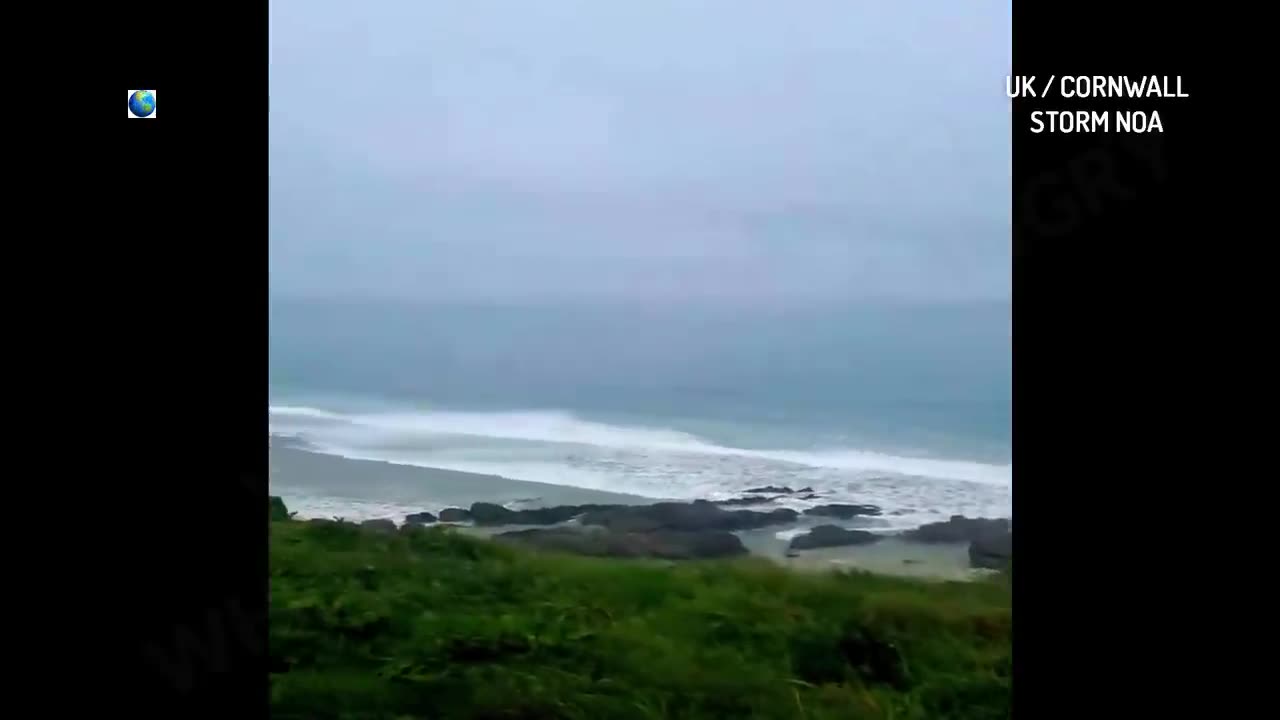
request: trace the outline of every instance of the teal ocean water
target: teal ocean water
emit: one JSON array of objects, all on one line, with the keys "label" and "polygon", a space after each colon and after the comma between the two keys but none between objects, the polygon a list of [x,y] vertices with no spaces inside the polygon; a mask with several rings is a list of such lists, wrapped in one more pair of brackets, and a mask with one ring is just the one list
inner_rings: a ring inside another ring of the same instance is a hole
[{"label": "teal ocean water", "polygon": [[1010,516],[1012,503],[1010,314],[1008,304],[917,306],[878,304],[836,310],[560,304],[484,306],[275,299],[271,309],[271,432],[298,437],[326,453],[660,498],[725,498],[764,484],[812,487],[822,500],[789,500],[796,508],[815,502],[857,501],[881,504],[892,524],[908,526],[954,514]]}]

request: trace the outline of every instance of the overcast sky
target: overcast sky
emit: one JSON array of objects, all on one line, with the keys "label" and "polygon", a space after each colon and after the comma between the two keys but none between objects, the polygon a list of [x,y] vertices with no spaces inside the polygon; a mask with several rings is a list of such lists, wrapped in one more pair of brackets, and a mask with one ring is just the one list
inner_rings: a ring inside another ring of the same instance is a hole
[{"label": "overcast sky", "polygon": [[272,0],[270,262],[275,294],[388,295],[436,299],[659,298],[778,302],[848,302],[867,297],[953,300],[1009,296],[1010,117],[1003,87],[1010,63],[1011,21],[1008,0],[794,0],[466,0]]}]

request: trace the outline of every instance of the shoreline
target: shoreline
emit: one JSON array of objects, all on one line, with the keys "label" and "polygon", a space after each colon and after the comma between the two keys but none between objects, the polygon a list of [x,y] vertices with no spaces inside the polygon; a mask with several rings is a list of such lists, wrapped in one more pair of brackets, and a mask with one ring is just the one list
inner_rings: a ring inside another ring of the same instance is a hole
[{"label": "shoreline", "polygon": [[270,494],[281,495],[303,517],[333,517],[332,511],[347,503],[353,512],[344,517],[358,520],[382,518],[404,509],[404,514],[453,506],[468,507],[474,502],[533,504],[644,504],[666,500],[629,494],[513,479],[506,477],[395,463],[379,460],[353,459],[295,447],[273,445],[270,451]]},{"label": "shoreline", "polygon": [[[446,507],[468,508],[474,502],[487,502],[519,509],[565,505],[644,505],[671,500],[522,480],[374,460],[353,459],[280,444],[275,437],[270,452],[270,494],[280,496],[299,519],[391,520],[401,526],[405,515],[426,510],[435,513]],[[967,543],[915,543],[886,532],[878,543],[788,552],[789,537],[817,525],[834,523],[871,530],[860,517],[844,523],[828,518],[801,516],[795,522],[736,532],[751,556],[766,558],[785,567],[810,571],[853,569],[882,574],[942,580],[969,580],[988,573],[969,566]],[[469,535],[488,537],[499,533],[538,527],[527,525],[479,526],[460,524],[452,526]]]}]

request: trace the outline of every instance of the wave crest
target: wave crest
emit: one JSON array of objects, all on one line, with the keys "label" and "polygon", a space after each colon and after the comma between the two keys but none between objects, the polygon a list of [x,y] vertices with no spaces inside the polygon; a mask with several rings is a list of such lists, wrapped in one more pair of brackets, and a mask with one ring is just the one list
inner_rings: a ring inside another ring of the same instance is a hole
[{"label": "wave crest", "polygon": [[368,413],[339,413],[308,406],[270,406],[273,427],[301,420],[322,440],[327,439],[340,446],[364,445],[381,440],[400,442],[462,436],[502,440],[590,446],[615,450],[743,457],[809,467],[945,479],[1005,487],[1012,486],[1012,464],[994,464],[963,460],[904,456],[850,448],[815,450],[738,448],[719,445],[685,432],[671,429],[616,425],[583,419],[568,411],[538,410],[491,412],[435,411]]}]

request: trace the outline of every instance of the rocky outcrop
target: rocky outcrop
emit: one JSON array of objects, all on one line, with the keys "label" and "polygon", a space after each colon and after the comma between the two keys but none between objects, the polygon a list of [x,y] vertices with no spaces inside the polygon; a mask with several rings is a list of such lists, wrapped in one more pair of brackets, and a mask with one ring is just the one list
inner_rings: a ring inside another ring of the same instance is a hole
[{"label": "rocky outcrop", "polygon": [[742,492],[750,494],[783,494],[806,493],[813,493],[813,487],[805,487],[798,490],[794,490],[787,486],[762,486],[764,487],[750,488]]},{"label": "rocky outcrop", "polygon": [[515,515],[515,512],[501,505],[485,502],[477,502],[470,505],[470,518],[478,525],[496,525],[509,524],[508,519]]},{"label": "rocky outcrop", "polygon": [[278,496],[269,496],[269,518],[273,521],[286,520],[290,519],[290,514],[282,498]]},{"label": "rocky outcrop", "polygon": [[393,533],[397,532],[398,528],[395,522],[389,519],[369,519],[361,522],[359,525],[361,529],[366,530],[383,533]]},{"label": "rocky outcrop", "polygon": [[1012,554],[1012,532],[993,534],[973,540],[970,544],[968,552],[971,567],[977,568],[1002,570],[1010,566]]},{"label": "rocky outcrop", "polygon": [[872,544],[880,540],[881,536],[869,532],[857,530],[848,530],[832,525],[821,525],[813,528],[810,532],[795,537],[790,541],[789,549],[796,550],[843,546]]},{"label": "rocky outcrop", "polygon": [[957,515],[944,522],[929,523],[903,533],[903,538],[917,542],[928,543],[969,543],[993,536],[998,536],[1011,531],[1011,522],[1007,519],[968,518]]},{"label": "rocky outcrop", "polygon": [[471,505],[469,510],[470,518],[476,525],[495,525],[508,524],[508,519],[516,514],[515,512],[499,504],[484,502],[476,502]]},{"label": "rocky outcrop", "polygon": [[[751,488],[742,492],[749,494],[791,494],[797,492],[786,486],[762,486],[764,487]],[[806,488],[800,492],[811,492],[812,488]]]},{"label": "rocky outcrop", "polygon": [[652,532],[660,530],[683,531],[703,531],[708,530],[731,531],[746,530],[793,522],[799,516],[796,511],[788,509],[777,509],[766,512],[743,510],[726,510],[709,501],[698,500],[691,503],[660,503],[643,506],[620,506],[588,512],[580,518],[581,524],[603,526],[618,532]]},{"label": "rocky outcrop", "polygon": [[472,505],[470,511],[471,519],[478,525],[550,525],[562,523],[589,512],[613,510],[623,506],[611,505],[567,505],[521,510],[512,510],[497,504],[477,502]]},{"label": "rocky outcrop", "polygon": [[870,516],[877,516],[881,514],[881,510],[878,506],[868,505],[842,504],[827,504],[806,509],[803,514],[814,516],[831,517],[846,519],[861,515]]},{"label": "rocky outcrop", "polygon": [[[467,515],[478,525],[556,525],[577,518],[582,525],[603,526],[616,531],[647,532],[662,530],[687,531],[718,530],[728,531],[745,530],[792,522],[798,517],[798,512],[788,509],[775,509],[767,512],[746,510],[725,510],[716,503],[697,499],[691,503],[670,502],[647,505],[568,505],[521,510],[514,510],[492,503],[475,502]],[[447,510],[441,512],[440,521],[447,522],[456,515]]]},{"label": "rocky outcrop", "polygon": [[723,500],[713,501],[716,505],[725,506],[757,505],[766,503],[776,499],[782,496],[747,495],[742,497]]},{"label": "rocky outcrop", "polygon": [[429,524],[437,522],[437,518],[433,513],[423,511],[425,512],[412,513],[405,516],[405,524]]},{"label": "rocky outcrop", "polygon": [[687,532],[666,530],[647,532],[626,532],[607,529],[562,527],[531,529],[504,533],[494,536],[499,540],[554,551],[601,557],[685,559],[720,558],[744,555],[748,552],[737,536],[729,532],[715,531]]},{"label": "rocky outcrop", "polygon": [[440,512],[438,522],[453,523],[469,522],[472,516],[468,510],[460,508],[446,508]]}]

